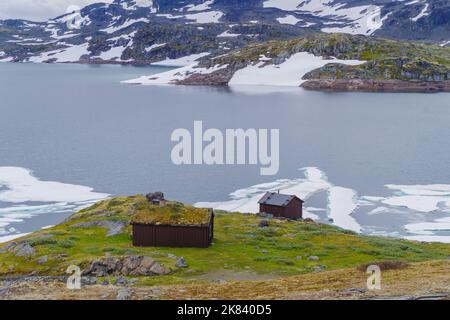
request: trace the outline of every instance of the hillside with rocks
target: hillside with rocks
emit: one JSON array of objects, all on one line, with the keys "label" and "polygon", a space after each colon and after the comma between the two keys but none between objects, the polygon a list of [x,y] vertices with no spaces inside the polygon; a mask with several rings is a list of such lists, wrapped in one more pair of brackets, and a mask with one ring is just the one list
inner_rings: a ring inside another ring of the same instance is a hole
[{"label": "hillside with rocks", "polygon": [[[130,222],[133,218],[136,206],[147,201],[143,195],[105,200],[72,215],[61,224],[4,244],[0,248],[0,299],[12,299],[29,298],[38,295],[47,299],[96,299],[100,298],[119,299],[169,298],[173,299],[192,298],[265,298],[276,299],[293,295],[315,297],[367,298],[382,295],[399,295],[422,296],[440,293],[441,297],[448,297],[449,274],[445,271],[449,266],[450,245],[440,243],[422,243],[389,238],[364,236],[328,225],[319,224],[309,219],[298,221],[278,219],[263,215],[217,212],[215,222],[215,234],[212,246],[206,249],[192,248],[178,248],[132,247]],[[366,265],[377,263],[388,274],[386,291],[368,292],[364,287]],[[73,265],[78,266],[82,273],[82,291],[69,291],[64,285],[68,277],[66,270]],[[178,207],[187,213],[192,207],[178,203]],[[271,286],[270,294],[259,290],[263,286]],[[295,283],[305,286],[303,290],[293,288]],[[314,283],[313,288],[305,283]]]}]

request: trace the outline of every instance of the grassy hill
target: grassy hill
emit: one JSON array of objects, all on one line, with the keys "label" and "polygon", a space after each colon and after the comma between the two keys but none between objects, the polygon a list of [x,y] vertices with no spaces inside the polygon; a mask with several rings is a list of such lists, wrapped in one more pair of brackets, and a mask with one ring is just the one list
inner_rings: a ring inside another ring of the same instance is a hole
[{"label": "grassy hill", "polygon": [[[367,263],[389,261],[416,262],[445,259],[450,255],[450,245],[435,243],[420,243],[394,239],[362,236],[331,226],[305,222],[269,219],[269,227],[260,227],[261,217],[236,213],[217,212],[215,222],[215,238],[212,246],[206,249],[194,248],[138,248],[132,246],[130,222],[135,208],[147,200],[142,196],[115,198],[100,202],[91,207],[74,214],[63,223],[50,229],[42,230],[3,246],[0,250],[0,276],[48,275],[63,276],[68,265],[77,265],[84,269],[88,268],[92,261],[106,257],[149,256],[169,270],[170,274],[147,277],[138,277],[140,285],[185,284],[200,281],[210,282],[228,275],[231,280],[254,280],[306,274],[315,272],[358,267]],[[184,257],[189,267],[179,268],[175,266],[178,257]],[[183,212],[189,211],[191,207],[185,205]],[[28,248],[24,252],[17,248]]]}]

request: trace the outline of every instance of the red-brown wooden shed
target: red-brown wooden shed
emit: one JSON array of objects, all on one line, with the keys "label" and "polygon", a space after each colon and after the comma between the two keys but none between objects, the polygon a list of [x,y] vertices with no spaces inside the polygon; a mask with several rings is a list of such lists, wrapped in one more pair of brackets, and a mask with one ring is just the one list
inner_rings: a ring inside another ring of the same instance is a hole
[{"label": "red-brown wooden shed", "polygon": [[283,217],[291,219],[302,219],[303,215],[303,205],[304,201],[294,195],[288,195],[277,193],[272,192],[268,192],[259,200],[260,209],[260,213],[264,213],[273,215],[275,217]]}]

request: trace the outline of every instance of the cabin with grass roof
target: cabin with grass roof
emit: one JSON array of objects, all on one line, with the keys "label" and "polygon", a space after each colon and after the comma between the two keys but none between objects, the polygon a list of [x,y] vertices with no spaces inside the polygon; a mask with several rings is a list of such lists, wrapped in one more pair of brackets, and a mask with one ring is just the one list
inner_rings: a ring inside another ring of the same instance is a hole
[{"label": "cabin with grass roof", "polygon": [[205,209],[188,206],[178,202],[165,201],[164,207],[149,201],[142,202],[135,206],[131,224],[132,224],[132,231],[133,245],[140,247],[191,247],[206,248],[211,245],[214,235],[214,213],[213,209]]}]

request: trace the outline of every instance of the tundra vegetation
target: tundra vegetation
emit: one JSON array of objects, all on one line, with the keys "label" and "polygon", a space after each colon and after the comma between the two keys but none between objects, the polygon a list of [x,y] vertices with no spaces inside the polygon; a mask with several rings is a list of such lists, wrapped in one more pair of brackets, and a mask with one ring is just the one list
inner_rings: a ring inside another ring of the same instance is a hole
[{"label": "tundra vegetation", "polygon": [[[223,272],[234,274],[251,274],[255,279],[276,278],[350,268],[356,271],[358,267],[373,263],[379,263],[392,269],[398,266],[405,268],[411,263],[435,260],[446,260],[450,252],[450,245],[439,243],[421,243],[389,238],[364,236],[329,225],[319,224],[312,221],[291,221],[265,218],[250,214],[216,212],[215,225],[215,237],[212,246],[206,249],[196,248],[144,248],[132,246],[130,221],[144,217],[134,215],[148,205],[145,196],[138,196],[112,198],[98,203],[71,216],[62,223],[49,229],[41,230],[26,237],[3,245],[0,251],[0,277],[30,275],[53,276],[64,276],[69,265],[76,265],[85,270],[91,267],[93,261],[107,258],[125,259],[130,256],[149,257],[158,263],[158,268],[165,270],[160,275],[135,277],[138,286],[189,284],[216,280],[214,275]],[[172,215],[184,214],[194,220],[202,219],[204,211],[176,202],[170,202],[166,207],[153,206],[152,210],[160,218],[171,219]],[[100,282],[118,276],[105,274],[96,280]]]}]

